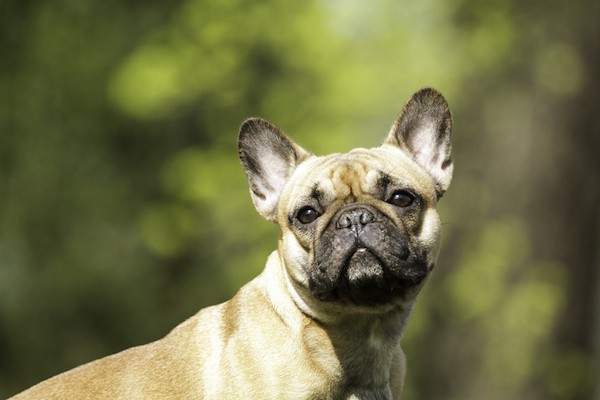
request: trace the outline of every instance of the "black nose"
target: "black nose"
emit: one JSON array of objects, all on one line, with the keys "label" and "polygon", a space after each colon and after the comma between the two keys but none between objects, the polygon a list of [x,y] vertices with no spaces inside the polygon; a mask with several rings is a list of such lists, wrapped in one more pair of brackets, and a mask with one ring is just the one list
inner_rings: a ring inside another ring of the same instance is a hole
[{"label": "black nose", "polygon": [[372,212],[365,208],[360,207],[358,208],[353,208],[345,211],[341,213],[336,223],[336,229],[348,229],[359,230],[366,225],[373,222],[375,218]]}]

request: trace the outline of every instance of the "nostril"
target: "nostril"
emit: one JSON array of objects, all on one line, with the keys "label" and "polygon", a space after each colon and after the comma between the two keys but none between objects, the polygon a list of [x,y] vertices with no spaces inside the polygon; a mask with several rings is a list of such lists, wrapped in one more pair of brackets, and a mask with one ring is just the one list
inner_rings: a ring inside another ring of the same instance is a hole
[{"label": "nostril", "polygon": [[352,223],[351,219],[347,216],[343,216],[338,220],[337,225],[337,226],[339,229],[343,229],[351,227]]},{"label": "nostril", "polygon": [[361,213],[360,218],[360,222],[363,226],[364,225],[368,224],[374,221],[374,217],[372,213],[368,211],[365,211]]}]

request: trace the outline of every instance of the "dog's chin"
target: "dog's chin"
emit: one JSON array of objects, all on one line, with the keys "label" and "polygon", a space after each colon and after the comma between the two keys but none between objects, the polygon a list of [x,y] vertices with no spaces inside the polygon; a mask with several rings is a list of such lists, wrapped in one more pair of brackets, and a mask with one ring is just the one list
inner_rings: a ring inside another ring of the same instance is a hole
[{"label": "dog's chin", "polygon": [[337,290],[341,298],[347,298],[358,304],[365,305],[373,304],[373,305],[386,303],[391,301],[392,289],[389,284],[384,268],[376,257],[371,252],[364,248],[360,248],[353,254],[349,258],[345,271],[340,277]]},{"label": "dog's chin", "polygon": [[327,293],[319,297],[323,300],[343,301],[362,306],[379,306],[393,303],[399,299],[403,299],[417,288],[425,278],[427,274],[427,269],[418,266],[414,268],[407,266],[400,268],[392,268],[384,263],[372,252],[365,248],[359,248],[348,257],[337,282],[335,282]]}]

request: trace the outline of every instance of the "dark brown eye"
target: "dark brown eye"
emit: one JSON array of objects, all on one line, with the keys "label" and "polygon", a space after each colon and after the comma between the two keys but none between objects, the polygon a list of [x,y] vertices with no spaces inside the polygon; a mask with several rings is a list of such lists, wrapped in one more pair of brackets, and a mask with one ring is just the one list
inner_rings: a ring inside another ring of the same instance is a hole
[{"label": "dark brown eye", "polygon": [[320,215],[320,213],[313,208],[309,206],[305,206],[298,211],[296,215],[296,219],[301,223],[304,224],[308,224],[314,222]]},{"label": "dark brown eye", "polygon": [[404,208],[412,205],[415,201],[415,196],[411,193],[407,191],[403,190],[398,191],[394,192],[387,202],[395,206]]}]

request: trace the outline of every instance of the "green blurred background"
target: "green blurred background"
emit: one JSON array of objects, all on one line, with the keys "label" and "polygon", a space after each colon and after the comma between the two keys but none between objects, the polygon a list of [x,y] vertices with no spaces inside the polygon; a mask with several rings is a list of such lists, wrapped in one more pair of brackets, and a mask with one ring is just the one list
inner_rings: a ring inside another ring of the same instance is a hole
[{"label": "green blurred background", "polygon": [[0,5],[0,397],[5,397],[49,376],[95,358],[159,338],[199,308],[225,300],[260,271],[279,234],[276,226],[261,219],[253,210],[236,152],[237,128],[247,116],[261,116],[274,122],[317,154],[379,144],[407,98],[422,86],[434,86],[446,95],[454,114],[455,181],[439,207],[444,222],[444,245],[435,274],[423,292],[403,343],[409,358],[406,400],[600,399],[600,273],[600,167],[599,2],[595,0],[402,0],[209,1],[205,0],[1,0]]}]

